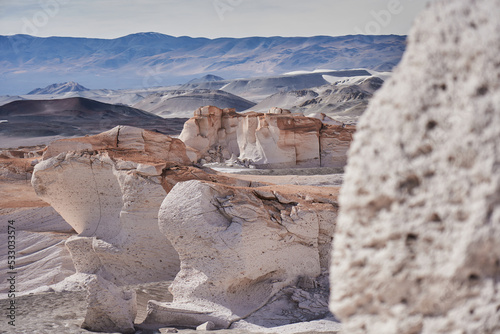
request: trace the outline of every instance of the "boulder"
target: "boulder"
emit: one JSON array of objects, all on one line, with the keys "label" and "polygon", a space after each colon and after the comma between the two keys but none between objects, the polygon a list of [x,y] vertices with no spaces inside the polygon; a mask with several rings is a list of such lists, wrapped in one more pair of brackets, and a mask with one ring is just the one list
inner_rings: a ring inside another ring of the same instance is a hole
[{"label": "boulder", "polygon": [[[323,202],[313,193],[309,193],[314,200],[307,201],[303,199],[310,187],[296,187],[281,189],[271,187],[251,188],[235,187],[193,180],[176,184],[164,200],[159,215],[160,228],[178,252],[181,262],[181,269],[170,288],[173,295],[173,303],[150,302],[146,323],[158,323],[168,326],[181,326],[196,327],[208,321],[213,322],[218,329],[229,327],[233,322],[246,318],[266,305],[284,288],[295,284],[300,280],[313,280],[327,270],[329,254],[325,254],[323,246],[330,247],[337,208],[334,204]],[[297,319],[313,320],[328,313],[327,302],[328,286],[323,285],[322,290],[324,302],[302,311],[292,299],[301,297],[293,293],[294,289],[280,295],[281,301],[268,308],[267,321],[259,324],[264,326],[288,324],[292,316],[282,316],[285,308],[295,309]],[[304,295],[302,300],[308,300],[309,295]],[[329,190],[315,189],[322,193]]]},{"label": "boulder", "polygon": [[342,320],[345,333],[500,333],[500,325],[500,112],[500,20],[500,0],[457,1],[443,0],[434,2],[417,19],[410,33],[407,51],[392,77],[375,96],[366,112],[361,118],[350,153],[340,200],[341,209],[336,232],[331,270],[331,311]]},{"label": "boulder", "polygon": [[118,287],[97,275],[90,275],[85,283],[88,292],[87,301],[88,305],[85,319],[82,325],[82,328],[98,332],[136,333],[133,323],[137,313],[136,298],[136,292],[132,290],[128,290]]}]

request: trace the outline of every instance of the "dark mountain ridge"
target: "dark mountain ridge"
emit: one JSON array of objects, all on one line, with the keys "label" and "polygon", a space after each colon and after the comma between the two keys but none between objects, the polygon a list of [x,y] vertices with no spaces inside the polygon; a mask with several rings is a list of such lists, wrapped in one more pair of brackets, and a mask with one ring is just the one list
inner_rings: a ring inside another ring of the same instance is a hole
[{"label": "dark mountain ridge", "polygon": [[0,119],[8,121],[0,124],[0,135],[24,137],[53,136],[57,135],[68,136],[95,134],[108,130],[118,125],[128,125],[156,131],[166,134],[179,134],[186,119],[175,118],[165,119],[145,111],[127,106],[109,104],[78,97],[73,98],[44,100],[24,100],[12,102],[0,107]]}]

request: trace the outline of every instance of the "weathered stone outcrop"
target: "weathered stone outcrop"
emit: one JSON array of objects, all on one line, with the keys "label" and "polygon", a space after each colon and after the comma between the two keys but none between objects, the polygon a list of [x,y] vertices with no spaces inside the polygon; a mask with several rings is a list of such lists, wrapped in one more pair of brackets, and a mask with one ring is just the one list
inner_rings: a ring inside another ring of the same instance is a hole
[{"label": "weathered stone outcrop", "polygon": [[319,143],[320,147],[320,155],[321,167],[344,167],[347,163],[347,152],[353,139],[354,127],[349,125],[330,125],[328,126],[324,126],[321,132]]},{"label": "weathered stone outcrop", "polygon": [[223,159],[229,159],[232,153],[238,155],[239,149],[237,143],[238,115],[234,109],[221,109],[211,106],[200,108],[194,112],[194,117],[190,118],[184,125],[183,131],[179,137],[187,146],[194,149],[192,154],[190,151],[190,159],[195,162],[201,158],[207,156],[209,150],[213,151],[214,148],[223,147],[224,151],[220,153]]},{"label": "weathered stone outcrop", "polygon": [[43,155],[44,160],[54,157],[64,152],[77,151],[95,151],[106,150],[111,158],[116,157],[122,160],[128,160],[145,163],[168,162],[171,164],[188,165],[191,163],[186,155],[186,150],[185,145],[181,141],[159,133],[129,126],[118,126],[110,130],[102,133],[98,135],[67,139],[58,140],[51,143],[46,149]]},{"label": "weathered stone outcrop", "polygon": [[157,212],[167,192],[162,185],[164,181],[162,177],[164,170],[180,165],[189,164],[184,145],[181,141],[157,133],[129,127],[118,127],[99,135],[74,139],[57,141],[50,145],[44,155],[44,160],[37,165],[32,179],[32,183],[39,197],[49,203],[77,232],[78,236],[68,240],[66,244],[71,253],[77,272],[91,274],[98,273],[115,284],[120,285],[173,279],[179,269],[178,255],[165,237],[159,233],[157,221]]},{"label": "weathered stone outcrop", "polygon": [[435,1],[418,19],[409,37],[407,52],[393,76],[375,96],[366,112],[361,118],[350,153],[340,200],[341,210],[336,230],[331,271],[331,311],[342,320],[345,333],[399,333],[500,333],[500,61],[500,0]]},{"label": "weathered stone outcrop", "polygon": [[[208,321],[213,322],[217,328],[227,328],[234,322],[247,317],[255,323],[260,321],[259,325],[275,326],[287,324],[293,319],[300,321],[316,319],[328,313],[327,302],[328,284],[322,284],[321,289],[314,279],[327,271],[330,245],[332,240],[337,208],[335,200],[327,188],[321,189],[310,187],[276,187],[240,188],[192,180],[177,184],[165,198],[159,213],[160,228],[178,252],[181,262],[181,269],[170,288],[174,298],[172,303],[150,302],[146,323],[160,323],[170,326],[198,326]],[[295,284],[304,285],[304,291],[296,287],[279,293],[281,289]],[[253,318],[249,317],[264,307],[266,311]]]},{"label": "weathered stone outcrop", "polygon": [[[122,286],[132,284],[172,280],[180,269],[179,255],[167,238],[160,231],[158,225],[158,211],[166,195],[177,182],[196,179],[248,187],[250,182],[220,176],[192,167],[186,153],[186,148],[182,141],[160,134],[136,128],[121,126],[95,136],[57,141],[48,147],[41,162],[36,165],[32,180],[32,184],[38,196],[51,205],[74,229],[79,235],[67,239],[66,246],[70,252],[78,276],[89,292],[89,307],[84,326],[93,330],[124,331],[134,320],[132,304],[136,302]],[[113,303],[120,304],[130,305],[122,312],[112,314]],[[117,292],[124,297],[112,298]]]},{"label": "weathered stone outcrop", "polygon": [[209,162],[223,162],[235,156],[241,161],[248,162],[256,166],[273,168],[282,167],[343,167],[346,162],[346,153],[356,127],[330,124],[323,124],[319,119],[306,117],[296,114],[291,114],[288,110],[273,108],[267,114],[252,112],[241,114],[237,113],[232,109],[221,109],[211,106],[199,108],[195,113],[194,117],[187,121],[179,138],[193,150],[189,152],[190,159],[195,163],[202,158]]}]

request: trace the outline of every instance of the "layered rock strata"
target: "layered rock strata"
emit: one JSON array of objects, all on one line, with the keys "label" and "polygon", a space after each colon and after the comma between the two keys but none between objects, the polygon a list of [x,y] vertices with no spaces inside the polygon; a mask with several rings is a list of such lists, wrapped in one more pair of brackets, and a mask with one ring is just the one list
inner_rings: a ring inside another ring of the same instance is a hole
[{"label": "layered rock strata", "polygon": [[273,108],[267,113],[250,112],[242,114],[237,113],[232,109],[221,109],[211,106],[199,108],[194,114],[194,117],[187,121],[179,138],[190,148],[189,157],[194,162],[198,162],[201,158],[208,162],[223,162],[233,156],[244,162],[263,168],[300,167],[343,167],[346,163],[346,153],[356,127],[348,125],[323,124],[319,119],[306,117],[296,114],[291,114],[288,110]]},{"label": "layered rock strata", "polygon": [[376,95],[361,120],[351,149],[340,201],[341,210],[335,237],[331,274],[331,310],[342,320],[345,333],[396,333],[400,334],[429,333],[500,333],[500,110],[500,20],[500,0],[457,1],[445,0],[434,2],[417,20],[411,32],[407,51],[392,77]]}]

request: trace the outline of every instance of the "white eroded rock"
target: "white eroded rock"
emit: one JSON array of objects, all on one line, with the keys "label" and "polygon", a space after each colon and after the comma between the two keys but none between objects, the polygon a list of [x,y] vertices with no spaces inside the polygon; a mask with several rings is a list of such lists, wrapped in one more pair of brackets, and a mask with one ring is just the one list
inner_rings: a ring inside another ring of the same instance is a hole
[{"label": "white eroded rock", "polygon": [[340,200],[341,210],[335,237],[331,274],[332,291],[330,309],[342,320],[345,333],[402,333],[500,333],[500,325],[500,71],[500,0],[435,1],[417,20],[410,34],[408,48],[399,66],[392,77],[377,94],[360,121],[350,153]]},{"label": "white eroded rock", "polygon": [[[305,203],[297,195],[281,194],[276,191],[263,189],[237,188],[197,181],[180,182],[170,191],[162,205],[159,215],[160,227],[178,252],[181,260],[181,269],[170,289],[174,297],[173,303],[162,303],[150,302],[147,323],[161,323],[171,326],[198,326],[210,320],[219,328],[226,328],[234,321],[248,316],[265,305],[283,288],[297,282],[300,277],[318,277],[321,273],[322,256],[329,257],[319,249],[319,242],[331,244],[331,236],[320,236],[321,233],[330,233],[334,226],[334,220],[322,221],[333,217],[337,207],[331,204]],[[294,307],[294,303],[281,302],[268,309],[278,313],[283,312],[283,306]],[[326,300],[320,313],[308,309],[309,316],[317,317],[328,312]],[[268,325],[280,325],[289,323],[291,317],[274,317],[276,322]],[[330,223],[331,229],[319,227]],[[287,294],[282,297],[288,300],[291,296]],[[297,315],[302,311],[296,308]],[[328,217],[327,212],[334,212]]]},{"label": "white eroded rock", "polygon": [[229,159],[233,155],[241,161],[268,168],[294,167],[343,167],[346,162],[346,153],[352,139],[352,134],[355,130],[355,126],[344,126],[340,123],[330,125],[322,123],[319,119],[306,117],[278,108],[273,108],[267,114],[252,112],[238,114],[232,109],[220,109],[211,106],[201,108],[196,111],[194,117],[187,121],[179,138],[188,146],[188,154],[192,162],[196,162],[202,159],[208,162],[222,162]]},{"label": "white eroded rock", "polygon": [[[207,106],[198,109],[194,112],[194,116],[185,123],[183,130],[179,137],[188,147],[194,150],[187,153],[194,163],[207,155],[209,150],[222,146],[228,150],[228,158],[233,154],[239,155],[239,150],[237,142],[237,133],[239,114],[236,113],[234,109],[221,109],[211,106]],[[193,156],[193,151],[197,154]]]},{"label": "white eroded rock", "polygon": [[[176,182],[175,176],[167,181],[163,174],[176,173],[177,169],[187,168],[190,163],[186,153],[186,148],[182,141],[160,134],[131,127],[116,127],[110,131],[94,136],[57,141],[48,147],[41,162],[36,165],[32,180],[37,195],[47,202],[74,228],[78,235],[65,241],[77,273],[76,279],[81,280],[84,276],[89,294],[88,312],[83,326],[95,330],[132,332],[135,308],[135,298],[117,286],[171,280],[179,270],[179,256],[168,240],[158,229],[158,210],[171,184]],[[120,304],[124,309],[116,308]]]},{"label": "white eroded rock", "polygon": [[98,275],[90,275],[85,283],[88,293],[87,300],[88,304],[86,316],[82,327],[92,331],[107,332],[136,333],[133,323],[137,313],[136,298],[136,292],[132,290],[127,290],[116,286],[112,283],[102,278]]},{"label": "white eroded rock", "polygon": [[250,160],[255,164],[271,168],[274,167],[321,167],[319,142],[320,132],[322,124],[319,120],[302,116],[269,113],[264,115],[258,114],[250,114],[240,120],[238,131],[238,143],[240,151],[239,160]]},{"label": "white eroded rock", "polygon": [[162,176],[164,170],[190,164],[183,142],[158,133],[127,126],[120,126],[98,135],[57,141],[49,146],[43,156],[44,160],[36,165],[32,183],[38,196],[48,202],[74,229],[79,235],[68,240],[66,244],[71,253],[77,272],[91,274],[100,273],[105,278],[119,285],[149,282],[172,279],[179,269],[179,261],[177,253],[164,236],[160,233],[157,221],[159,208],[167,192],[168,187],[164,187],[165,180]]},{"label": "white eroded rock", "polygon": [[[77,153],[61,153],[57,157],[46,160],[37,165],[32,182],[38,195],[50,204],[77,232],[78,236],[68,240],[66,244],[71,253],[77,272],[92,274],[102,271],[102,276],[118,284],[130,284],[164,280],[173,278],[178,271],[179,263],[177,253],[158,229],[157,212],[166,194],[159,176],[147,176],[137,170],[138,163],[130,162],[128,168],[120,171],[107,153],[92,155]],[[136,169],[128,169],[135,164]],[[151,249],[151,244],[157,245]]]}]

